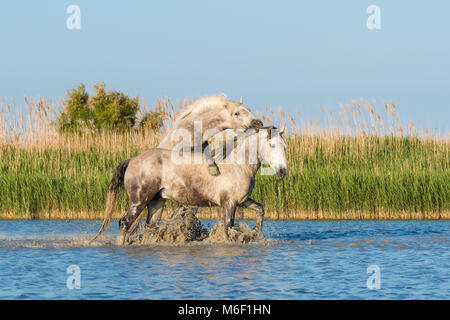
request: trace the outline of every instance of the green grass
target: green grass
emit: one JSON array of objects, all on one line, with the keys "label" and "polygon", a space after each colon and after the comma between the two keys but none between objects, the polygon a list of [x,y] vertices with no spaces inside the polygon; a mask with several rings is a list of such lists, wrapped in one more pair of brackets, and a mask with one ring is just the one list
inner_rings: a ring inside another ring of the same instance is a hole
[{"label": "green grass", "polygon": [[[312,214],[327,213],[328,217],[345,218],[346,213],[355,212],[378,218],[396,218],[400,214],[414,214],[427,219],[432,214],[448,214],[450,210],[450,168],[448,140],[424,139],[405,137],[381,137],[365,135],[354,137],[316,135],[312,136],[290,136],[287,153],[290,168],[290,174],[283,180],[273,176],[262,176],[258,174],[252,198],[264,204],[267,212],[276,212],[275,217],[287,219],[294,217],[297,211]],[[94,140],[80,147],[74,148],[62,146],[22,147],[13,143],[0,143],[0,213],[7,213],[12,217],[37,217],[46,212],[86,212],[97,218],[104,209],[107,188],[115,168],[121,161],[136,155],[147,148],[142,143],[121,148],[106,148]],[[123,192],[119,201],[119,213],[126,209],[128,199]]]}]

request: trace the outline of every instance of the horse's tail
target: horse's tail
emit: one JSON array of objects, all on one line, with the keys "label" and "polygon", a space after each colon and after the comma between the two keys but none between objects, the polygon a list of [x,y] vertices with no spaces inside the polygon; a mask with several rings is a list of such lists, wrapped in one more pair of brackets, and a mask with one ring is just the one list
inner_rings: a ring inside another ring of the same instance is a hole
[{"label": "horse's tail", "polygon": [[115,210],[117,202],[119,189],[123,185],[125,172],[129,164],[130,159],[127,159],[119,164],[119,165],[116,169],[108,188],[107,194],[105,214],[104,220],[100,229],[96,235],[89,241],[95,240],[109,225],[112,215]]}]

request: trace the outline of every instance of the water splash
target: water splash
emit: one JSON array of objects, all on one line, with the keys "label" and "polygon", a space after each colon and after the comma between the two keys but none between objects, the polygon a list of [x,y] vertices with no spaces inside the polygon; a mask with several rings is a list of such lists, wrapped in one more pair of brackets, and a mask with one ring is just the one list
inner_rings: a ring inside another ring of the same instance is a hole
[{"label": "water splash", "polygon": [[194,241],[201,241],[208,236],[208,232],[202,225],[195,215],[191,210],[178,210],[172,217],[162,220],[155,226],[147,227],[141,232],[134,236],[132,236],[128,239],[127,244],[147,244],[164,243],[177,244]]},{"label": "water splash", "polygon": [[[227,243],[223,230],[223,223],[219,222],[213,227],[209,233],[202,225],[196,216],[195,211],[183,208],[176,211],[172,217],[167,219],[163,219],[158,225],[146,228],[141,232],[136,235],[129,238],[127,244],[178,244],[194,242],[198,242],[210,244],[215,243]],[[264,239],[260,234],[246,225],[241,223],[229,229],[229,237],[231,242],[236,243],[249,243],[258,240]]]}]

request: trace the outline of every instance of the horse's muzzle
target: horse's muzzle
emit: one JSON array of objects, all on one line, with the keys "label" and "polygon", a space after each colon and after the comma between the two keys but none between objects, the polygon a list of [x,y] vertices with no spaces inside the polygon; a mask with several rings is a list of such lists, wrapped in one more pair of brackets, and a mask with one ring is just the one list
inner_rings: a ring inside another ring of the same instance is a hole
[{"label": "horse's muzzle", "polygon": [[263,122],[261,120],[257,120],[255,119],[251,121],[249,128],[254,129],[259,129],[263,127]]},{"label": "horse's muzzle", "polygon": [[276,173],[279,178],[283,179],[288,173],[288,169],[286,168],[283,168],[279,169]]}]

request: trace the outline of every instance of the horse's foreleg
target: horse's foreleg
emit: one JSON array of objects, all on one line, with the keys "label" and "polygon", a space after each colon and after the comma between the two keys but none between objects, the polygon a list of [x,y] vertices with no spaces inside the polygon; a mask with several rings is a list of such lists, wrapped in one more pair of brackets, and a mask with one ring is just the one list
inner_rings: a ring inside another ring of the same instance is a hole
[{"label": "horse's foreleg", "polygon": [[208,173],[213,176],[217,176],[220,175],[220,171],[215,161],[215,160],[211,154],[210,146],[207,143],[205,147],[204,145],[203,153],[205,160],[208,165]]},{"label": "horse's foreleg", "polygon": [[118,234],[116,240],[116,244],[119,245],[123,245],[125,242],[125,238],[128,231],[138,216],[144,208],[146,204],[142,202],[137,202],[139,203],[132,203],[129,208],[125,215],[119,220],[119,229]]},{"label": "horse's foreleg", "polygon": [[254,228],[254,230],[260,233],[262,232],[262,227],[264,215],[264,209],[263,205],[257,202],[252,199],[249,198],[241,204],[240,205],[241,207],[250,209],[255,210],[258,214],[256,224]]},{"label": "horse's foreleg", "polygon": [[224,231],[225,239],[228,241],[230,241],[228,230],[228,229],[232,227],[233,219],[234,221],[234,216],[236,208],[236,204],[231,204],[233,205],[227,205],[223,206],[222,213],[223,211],[224,227]]}]

